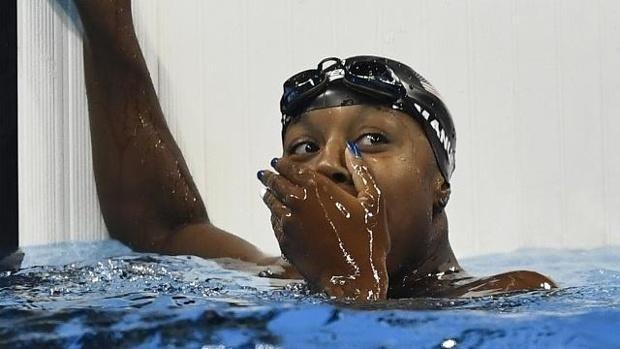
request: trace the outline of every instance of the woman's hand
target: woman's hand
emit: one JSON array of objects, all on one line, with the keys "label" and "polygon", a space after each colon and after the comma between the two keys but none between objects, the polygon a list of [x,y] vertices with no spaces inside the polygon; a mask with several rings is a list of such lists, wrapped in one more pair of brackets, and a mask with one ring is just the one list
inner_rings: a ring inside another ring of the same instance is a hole
[{"label": "woman's hand", "polygon": [[351,298],[357,300],[371,300],[384,299],[387,293],[388,277],[385,263],[390,246],[384,201],[379,188],[364,162],[358,150],[352,142],[345,152],[346,162],[358,194],[353,196],[326,177],[312,170],[300,166],[285,158],[276,162],[274,167],[280,174],[267,171],[259,171],[259,178],[268,189],[262,198],[272,213],[272,225],[283,255],[293,264],[309,283],[311,287],[326,291],[330,296]]}]

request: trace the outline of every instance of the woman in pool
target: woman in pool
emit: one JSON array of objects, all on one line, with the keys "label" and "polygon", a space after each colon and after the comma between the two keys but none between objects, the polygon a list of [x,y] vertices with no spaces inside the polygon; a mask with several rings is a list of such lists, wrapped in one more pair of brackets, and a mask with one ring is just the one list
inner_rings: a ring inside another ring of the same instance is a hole
[{"label": "woman in pool", "polygon": [[172,254],[191,254],[207,258],[228,257],[270,267],[272,277],[303,277],[313,289],[335,297],[361,301],[419,296],[457,296],[508,292],[555,287],[554,283],[542,274],[526,271],[510,272],[484,278],[470,277],[459,265],[448,242],[448,225],[445,210],[450,194],[450,180],[454,167],[455,133],[450,114],[430,84],[407,66],[387,58],[360,56],[343,60],[332,58],[321,61],[318,67],[295,75],[285,82],[281,103],[283,130],[283,156],[272,161],[275,171],[258,171],[259,180],[267,187],[263,199],[272,213],[272,225],[284,258],[266,256],[250,243],[211,224],[205,208],[180,151],[168,129],[134,32],[129,0],[90,1],[76,0],[85,31],[84,56],[95,173],[100,206],[110,234],[136,250]]}]

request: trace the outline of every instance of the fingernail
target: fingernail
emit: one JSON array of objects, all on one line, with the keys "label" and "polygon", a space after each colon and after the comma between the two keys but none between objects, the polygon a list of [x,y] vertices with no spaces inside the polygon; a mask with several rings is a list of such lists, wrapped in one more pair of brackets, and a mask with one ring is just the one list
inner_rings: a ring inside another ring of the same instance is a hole
[{"label": "fingernail", "polygon": [[271,161],[271,166],[275,168],[276,165],[278,161],[278,158],[273,158]]},{"label": "fingernail", "polygon": [[261,180],[263,176],[265,171],[263,170],[259,170],[257,173],[257,177],[260,181]]},{"label": "fingernail", "polygon": [[348,140],[347,139],[346,145],[347,143],[347,149],[357,158],[361,158],[361,153],[359,150],[359,149],[356,144]]}]

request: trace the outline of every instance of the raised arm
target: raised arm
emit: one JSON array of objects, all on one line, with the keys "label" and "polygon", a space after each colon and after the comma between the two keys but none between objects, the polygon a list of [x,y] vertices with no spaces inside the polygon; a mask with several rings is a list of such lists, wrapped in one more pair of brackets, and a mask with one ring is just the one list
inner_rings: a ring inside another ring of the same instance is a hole
[{"label": "raised arm", "polygon": [[103,216],[111,236],[138,250],[171,254],[192,254],[208,258],[229,257],[255,262],[263,261],[265,257],[256,247],[244,240],[215,227],[211,224],[202,200],[181,153],[168,128],[135,34],[129,0],[75,0],[85,30],[84,45],[84,60],[93,153],[94,169],[98,195]]}]

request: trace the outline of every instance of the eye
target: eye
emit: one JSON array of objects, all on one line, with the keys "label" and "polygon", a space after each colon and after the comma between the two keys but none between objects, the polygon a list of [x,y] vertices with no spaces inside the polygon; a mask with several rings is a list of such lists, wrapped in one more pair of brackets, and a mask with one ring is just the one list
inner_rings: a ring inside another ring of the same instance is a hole
[{"label": "eye", "polygon": [[356,142],[358,146],[363,147],[370,147],[382,144],[386,144],[390,142],[389,141],[386,136],[380,133],[367,133],[358,138]]},{"label": "eye", "polygon": [[288,153],[291,154],[302,155],[316,152],[319,150],[319,146],[316,144],[312,142],[308,141],[303,141],[305,142],[301,142],[297,143],[291,147],[289,149]]}]

